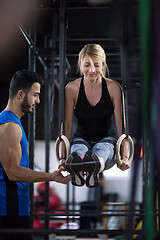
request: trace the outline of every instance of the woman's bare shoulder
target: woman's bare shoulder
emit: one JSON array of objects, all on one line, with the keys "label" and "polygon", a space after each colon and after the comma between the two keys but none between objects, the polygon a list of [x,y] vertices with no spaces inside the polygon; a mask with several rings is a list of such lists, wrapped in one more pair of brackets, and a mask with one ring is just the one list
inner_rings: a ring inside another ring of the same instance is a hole
[{"label": "woman's bare shoulder", "polygon": [[78,78],[78,79],[71,81],[66,85],[66,90],[74,91],[79,90],[81,79],[82,78]]},{"label": "woman's bare shoulder", "polygon": [[121,86],[120,86],[119,82],[115,81],[117,80],[108,79],[110,78],[105,78],[105,79],[108,89],[112,91],[113,88],[115,92],[116,89],[117,91],[121,90]]},{"label": "woman's bare shoulder", "polygon": [[106,80],[107,87],[111,98],[113,102],[114,100],[114,99],[122,97],[121,96],[121,87],[119,83],[119,82],[116,81],[111,79],[106,78],[105,80]]}]

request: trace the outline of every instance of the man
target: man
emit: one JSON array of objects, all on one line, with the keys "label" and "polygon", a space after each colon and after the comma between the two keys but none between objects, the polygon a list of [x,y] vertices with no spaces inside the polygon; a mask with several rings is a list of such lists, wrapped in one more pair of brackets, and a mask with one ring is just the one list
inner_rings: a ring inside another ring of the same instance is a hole
[{"label": "man", "polygon": [[[35,171],[29,168],[27,139],[20,120],[25,113],[32,113],[33,110],[40,101],[39,96],[42,83],[42,80],[38,74],[27,70],[23,70],[15,73],[15,74],[11,80],[9,91],[9,98],[7,106],[0,114],[0,228],[30,228],[30,207],[29,184],[30,183],[45,181],[54,181],[65,184],[70,181],[70,176],[65,177],[61,174],[62,168],[52,173],[42,172]],[[6,235],[4,233],[4,236],[0,235],[0,239],[8,239],[17,240],[19,239],[28,240],[32,239],[31,235],[23,234],[23,236],[18,234]]]}]

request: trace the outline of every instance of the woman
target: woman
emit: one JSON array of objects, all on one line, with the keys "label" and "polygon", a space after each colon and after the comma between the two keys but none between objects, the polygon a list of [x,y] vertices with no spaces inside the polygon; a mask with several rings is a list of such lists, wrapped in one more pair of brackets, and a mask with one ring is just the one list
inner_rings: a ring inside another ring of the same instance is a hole
[{"label": "woman", "polygon": [[[72,175],[72,185],[81,186],[86,182],[87,187],[95,187],[98,183],[98,176],[100,172],[113,166],[117,162],[114,158],[115,152],[115,147],[117,139],[122,133],[122,113],[121,88],[119,84],[115,81],[105,77],[106,71],[108,68],[106,62],[106,56],[102,47],[98,44],[88,44],[80,51],[79,56],[78,64],[82,77],[68,83],[65,90],[65,135],[71,142],[70,155],[65,163],[67,171]],[[121,148],[121,155],[122,165],[118,167],[122,170],[130,169],[130,164],[128,160],[128,147],[127,140],[123,140]],[[77,118],[77,129],[72,140],[71,138],[74,113]],[[65,151],[62,149],[62,158],[65,158]],[[86,180],[84,180],[84,175],[86,175]]]}]

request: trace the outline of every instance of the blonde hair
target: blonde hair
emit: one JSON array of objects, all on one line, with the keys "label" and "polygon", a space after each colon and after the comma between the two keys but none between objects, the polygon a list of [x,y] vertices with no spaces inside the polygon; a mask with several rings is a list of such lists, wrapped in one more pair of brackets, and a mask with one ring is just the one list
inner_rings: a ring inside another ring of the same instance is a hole
[{"label": "blonde hair", "polygon": [[88,44],[86,45],[82,48],[82,49],[79,54],[78,65],[79,70],[80,70],[80,66],[83,59],[86,55],[87,55],[92,58],[96,59],[100,61],[102,61],[103,67],[102,73],[102,77],[105,77],[107,71],[108,77],[109,75],[109,71],[106,61],[106,55],[104,49],[98,44]]}]

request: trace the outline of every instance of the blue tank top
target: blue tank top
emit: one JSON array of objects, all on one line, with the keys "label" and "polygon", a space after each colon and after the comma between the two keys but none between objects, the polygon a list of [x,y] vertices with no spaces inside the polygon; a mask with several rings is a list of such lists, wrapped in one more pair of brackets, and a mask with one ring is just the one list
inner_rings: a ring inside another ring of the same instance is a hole
[{"label": "blue tank top", "polygon": [[100,101],[94,106],[90,105],[86,97],[83,81],[83,77],[81,80],[79,93],[76,106],[74,111],[75,115],[77,118],[77,128],[74,137],[81,137],[88,141],[92,141],[94,142],[99,141],[104,138],[107,137],[112,137],[114,141],[113,140],[113,144],[115,144],[117,137],[117,135],[114,124],[114,109],[113,104],[110,97],[105,79],[103,77],[102,80],[102,93]]},{"label": "blue tank top", "polygon": [[[29,183],[18,182],[12,181],[9,180],[2,166],[1,161],[0,164],[0,216],[29,216],[30,214],[30,189],[29,191],[30,186]],[[12,112],[7,110],[8,111],[2,111],[0,114],[0,124],[4,124],[10,122],[16,123],[17,124],[21,127],[22,131],[22,138],[20,143],[21,145],[22,154],[21,159],[19,164],[24,167],[29,168],[28,149],[28,147],[26,135],[22,126],[20,119]]]}]

